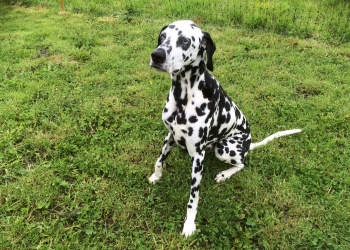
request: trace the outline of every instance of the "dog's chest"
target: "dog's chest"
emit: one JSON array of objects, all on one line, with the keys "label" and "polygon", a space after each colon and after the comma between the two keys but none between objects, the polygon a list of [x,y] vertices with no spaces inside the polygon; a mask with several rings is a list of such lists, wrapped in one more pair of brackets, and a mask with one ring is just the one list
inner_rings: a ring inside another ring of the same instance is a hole
[{"label": "dog's chest", "polygon": [[202,92],[195,88],[196,87],[187,89],[187,84],[183,84],[181,89],[174,87],[171,89],[164,109],[162,115],[162,120],[169,131],[172,131],[174,139],[181,147],[185,147],[185,142],[189,137],[196,141],[200,135],[199,130],[205,127],[209,128],[211,119],[208,119],[209,115],[211,118],[213,115],[210,108],[211,103],[208,99],[204,98]]}]

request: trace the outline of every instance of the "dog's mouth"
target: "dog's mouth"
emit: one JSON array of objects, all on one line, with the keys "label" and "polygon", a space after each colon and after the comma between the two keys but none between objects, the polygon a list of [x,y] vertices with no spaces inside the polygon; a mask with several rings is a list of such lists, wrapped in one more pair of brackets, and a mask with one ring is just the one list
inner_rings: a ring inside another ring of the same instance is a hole
[{"label": "dog's mouth", "polygon": [[157,65],[152,63],[150,66],[152,68],[159,72],[166,72],[166,73],[168,72],[161,67]]}]

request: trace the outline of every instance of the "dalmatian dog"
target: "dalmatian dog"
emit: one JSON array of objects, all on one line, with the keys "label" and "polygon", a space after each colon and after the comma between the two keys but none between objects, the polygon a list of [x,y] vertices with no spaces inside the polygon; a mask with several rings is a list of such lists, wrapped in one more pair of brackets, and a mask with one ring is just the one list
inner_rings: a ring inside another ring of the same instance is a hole
[{"label": "dalmatian dog", "polygon": [[181,20],[168,25],[161,29],[158,39],[158,45],[151,55],[150,67],[160,72],[170,73],[172,83],[161,118],[168,130],[160,155],[155,164],[155,171],[148,180],[153,184],[161,178],[166,158],[175,144],[187,150],[191,160],[192,168],[192,173],[190,195],[187,207],[187,214],[182,233],[186,237],[193,234],[196,229],[195,221],[199,197],[199,191],[203,168],[203,162],[206,148],[210,147],[214,149],[217,158],[233,166],[219,173],[215,178],[216,182],[224,181],[244,167],[244,160],[249,150],[266,144],[275,138],[301,132],[300,129],[281,131],[271,135],[259,143],[251,143],[250,128],[246,118],[236,105],[227,95],[217,80],[207,70],[213,71],[213,57],[216,47],[209,33],[202,31],[194,22],[187,20]]}]

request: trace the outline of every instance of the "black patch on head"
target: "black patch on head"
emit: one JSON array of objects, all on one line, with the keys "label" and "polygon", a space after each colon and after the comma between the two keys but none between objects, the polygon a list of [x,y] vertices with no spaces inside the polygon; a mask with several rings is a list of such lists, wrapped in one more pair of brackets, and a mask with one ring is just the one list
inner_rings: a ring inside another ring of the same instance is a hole
[{"label": "black patch on head", "polygon": [[234,157],[236,154],[237,153],[233,150],[231,150],[229,154],[231,156],[229,157]]},{"label": "black patch on head", "polygon": [[210,33],[204,32],[203,33],[203,39],[201,43],[202,47],[204,47],[207,53],[207,68],[211,71],[213,71],[214,67],[213,66],[213,60],[212,60],[214,52],[215,52],[216,48],[216,47],[209,34]]},{"label": "black patch on head", "polygon": [[169,25],[168,27],[171,29],[175,28],[175,25]]},{"label": "black patch on head", "polygon": [[176,47],[181,47],[184,51],[188,50],[188,49],[191,45],[191,39],[189,39],[183,36],[179,36],[179,37],[176,42]]},{"label": "black patch on head", "polygon": [[195,40],[194,36],[191,36],[192,41],[195,42]]},{"label": "black patch on head", "polygon": [[166,36],[166,34],[164,38],[164,35],[162,33],[165,29],[169,27],[168,25],[167,25],[163,27],[160,32],[158,36],[158,46],[163,42]]},{"label": "black patch on head", "polygon": [[169,49],[167,50],[167,54],[171,54],[170,53],[172,50],[172,46],[169,46]]},{"label": "black patch on head", "polygon": [[182,33],[181,29],[179,32],[178,30],[178,35],[179,37]]}]

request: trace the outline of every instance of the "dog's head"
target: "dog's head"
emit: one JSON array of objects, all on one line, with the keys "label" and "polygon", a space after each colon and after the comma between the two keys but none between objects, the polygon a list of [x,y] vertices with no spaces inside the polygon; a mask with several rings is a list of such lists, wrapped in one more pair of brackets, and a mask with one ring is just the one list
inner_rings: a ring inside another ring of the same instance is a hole
[{"label": "dog's head", "polygon": [[200,61],[205,60],[205,56],[207,55],[207,68],[213,72],[213,63],[212,58],[216,48],[209,34],[200,30],[196,24],[191,21],[186,20],[184,21],[177,21],[162,28],[158,38],[158,46],[156,50],[154,50],[151,56],[150,66],[158,71],[176,74],[184,70],[187,66],[192,65],[194,66],[200,63]]}]

